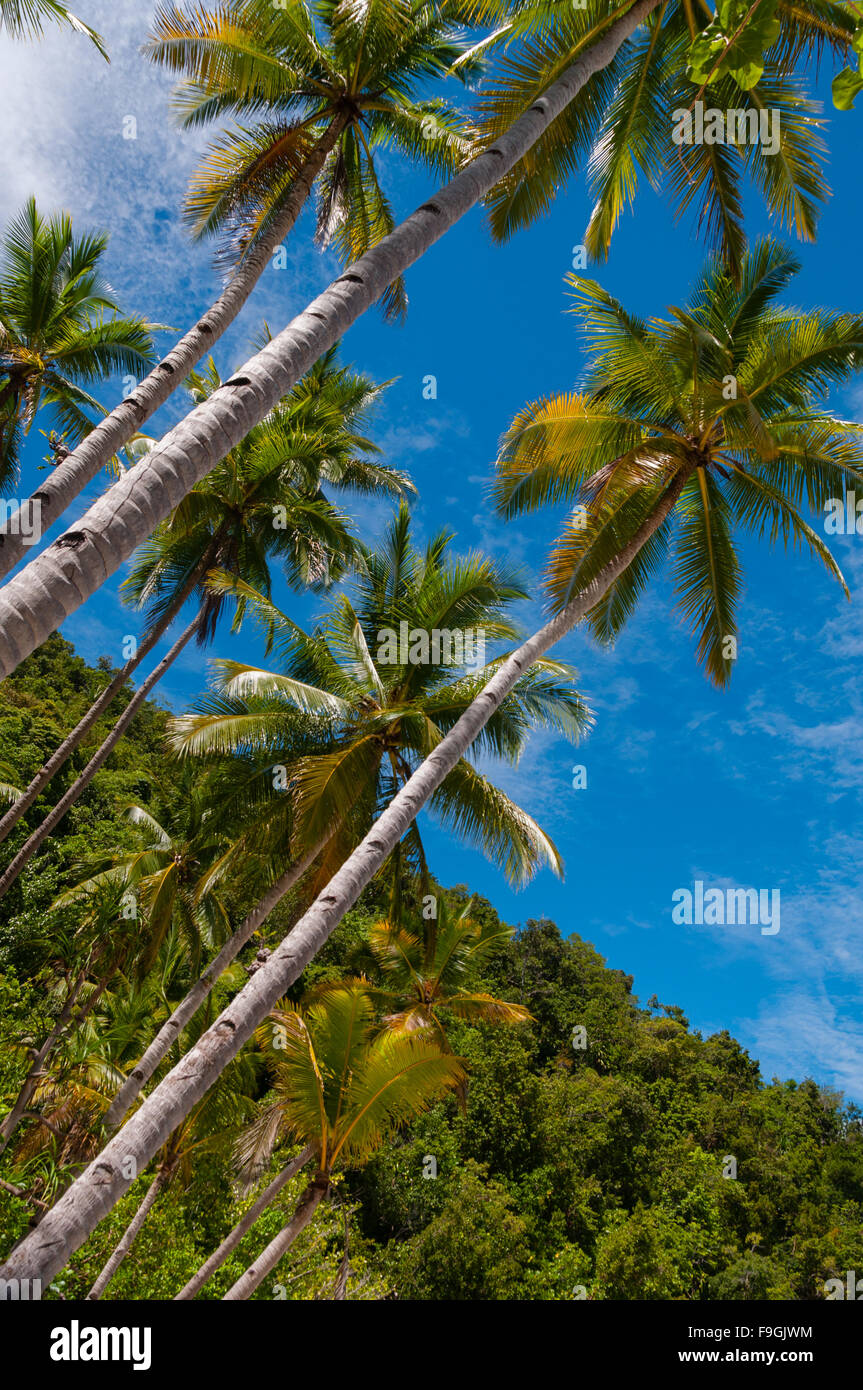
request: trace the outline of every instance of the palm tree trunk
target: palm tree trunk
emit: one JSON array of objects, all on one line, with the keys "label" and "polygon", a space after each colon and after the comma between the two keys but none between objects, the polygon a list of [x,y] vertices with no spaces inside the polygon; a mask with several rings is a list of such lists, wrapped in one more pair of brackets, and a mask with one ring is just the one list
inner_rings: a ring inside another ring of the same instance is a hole
[{"label": "palm tree trunk", "polygon": [[595,73],[606,67],[621,46],[660,0],[639,0],[514,122],[506,133],[341,276],[235,376],[164,437],[160,445],[118,482],[71,528],[0,591],[0,680],[11,671],[115,572],[123,562],[181,500],[278,402],[387,287],[483,198],[529,150]]},{"label": "palm tree trunk", "polygon": [[85,977],[82,972],[68,997],[50,1033],[34,1057],[30,1068],[13,1107],[0,1126],[0,1154],[3,1153],[19,1123],[27,1114],[30,1101],[38,1085],[44,1065],[62,1037],[75,1028],[91,1013],[107,987],[110,976],[106,976],[98,985],[74,1017],[72,1012],[85,982]]},{"label": "palm tree trunk", "polygon": [[216,548],[214,543],[178,593],[160,621],[143,639],[135,656],[129,660],[90,707],[82,719],[55,751],[0,821],[0,843],[5,840],[13,828],[76,749],[134,672],[169,628],[197,584],[210,565]]},{"label": "palm tree trunk", "polygon": [[309,1184],[302,1195],[291,1219],[266,1248],[258,1259],[245,1271],[224,1296],[223,1301],[240,1301],[248,1299],[264,1278],[276,1265],[282,1256],[310,1222],[328,1187],[328,1182],[324,1179]]},{"label": "palm tree trunk", "polygon": [[174,1301],[192,1300],[234,1250],[287,1183],[313,1156],[313,1148],[307,1147],[288,1164],[266,1188],[217,1249],[177,1295]]},{"label": "palm tree trunk", "polygon": [[317,845],[291,867],[276,881],[202,974],[159,1031],[142,1058],[117,1093],[105,1116],[104,1127],[109,1136],[117,1128],[185,1026],[201,1006],[219,978],[284,895],[298,882],[320,853],[334,832],[335,826]]},{"label": "palm tree trunk", "polygon": [[71,1021],[75,1005],[85,982],[85,975],[81,973],[72,989],[68,992],[66,1000],[53,1026],[44,1042],[32,1058],[31,1065],[12,1108],[0,1125],[0,1155],[4,1151],[26,1110],[38,1084],[44,1064]]},{"label": "palm tree trunk", "polygon": [[159,1169],[136,1213],[102,1270],[87,1296],[88,1301],[99,1300],[128,1253],[156,1200],[170,1179],[170,1171],[166,1166]]},{"label": "palm tree trunk", "polygon": [[152,690],[194,635],[203,618],[200,611],[135,694],[111,731],[83,771],[42,823],[33,833],[18,852],[0,878],[0,899],[4,896],[27,864],[69,809],[78,800],[120,740],[137,712]]},{"label": "palm tree trunk", "polygon": [[[346,122],[341,117],[330,124],[296,176],[282,210],[267,233],[254,244],[220,296],[197,323],[119,406],[97,425],[54,471],[49,481],[35,493],[24,506],[37,502],[41,505],[40,521],[42,535],[61,515],[73,500],[185,380],[187,375],[229,327],[248,300],[276,249],[294,227],[327,157],[342,134]],[[0,578],[7,574],[22,559],[25,549],[21,535],[0,534]],[[9,522],[9,532],[15,529],[14,518]]]},{"label": "palm tree trunk", "polygon": [[13,1252],[0,1276],[51,1280],[130,1185],[122,1167],[130,1154],[135,1156],[140,1171],[201,1098],[320,949],[429,798],[453,768],[524,672],[577,624],[603,596],[672,511],[695,465],[681,468],[655,508],[628,543],[560,613],[507,658],[465,712],[399,792],[355,850],[273,954],[193,1048],[164,1079],[136,1113],[44,1218],[38,1231],[46,1236],[37,1243],[30,1236]]}]

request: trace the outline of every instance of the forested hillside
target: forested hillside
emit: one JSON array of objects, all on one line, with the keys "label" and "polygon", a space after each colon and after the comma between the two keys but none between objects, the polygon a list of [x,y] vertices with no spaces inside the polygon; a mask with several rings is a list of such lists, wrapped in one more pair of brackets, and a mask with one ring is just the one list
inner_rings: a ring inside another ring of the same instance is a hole
[{"label": "forested hillside", "polygon": [[[860,1112],[810,1081],[772,1083],[728,1032],[702,1039],[674,1003],[639,1002],[631,977],[612,969],[577,933],[577,905],[569,921],[529,921],[509,935],[488,900],[471,898],[469,886],[435,890],[400,906],[402,956],[431,922],[442,938],[467,914],[474,932],[461,977],[440,993],[435,1013],[446,1055],[461,1058],[467,1075],[401,1128],[384,1123],[373,1147],[336,1167],[319,1210],[253,1296],[262,1299],[823,1299],[825,1280],[863,1267],[863,1129]],[[179,816],[193,801],[184,765],[165,755],[166,712],[147,703],[119,747],[0,908],[0,1118],[9,1111],[28,1071],[27,1048],[40,1045],[56,1020],[81,959],[80,936],[93,905],[84,900],[51,909],[82,858],[136,851],[138,830],[123,814],[129,802]],[[193,968],[172,923],[150,968],[142,971],[134,937],[141,924],[121,911],[87,938],[88,986],[106,977],[100,996],[47,1062],[32,1104],[0,1160],[0,1256],[4,1256],[98,1149],[99,1126],[108,1100],[184,990]],[[186,1284],[258,1194],[303,1146],[286,1130],[250,1155],[248,1134],[279,1095],[279,1054],[260,1033],[221,1079],[215,1103],[194,1110],[155,1165],[168,1176],[105,1297],[123,1299],[171,1298]],[[0,756],[4,780],[22,787],[107,680],[107,662],[92,670],[56,635],[0,687]],[[289,995],[283,1015],[290,1033],[293,1003],[337,998],[341,980],[363,978],[378,1031],[406,1001],[382,922],[393,912],[393,882],[375,880]],[[152,1168],[138,1179],[44,1297],[85,1297],[154,1181]],[[309,1180],[298,1172],[198,1295],[220,1298],[282,1227]],[[282,902],[221,981],[189,1035],[195,1037],[297,918],[311,889],[303,887]],[[87,759],[83,748],[23,821],[10,845],[16,848]],[[232,921],[250,905],[227,900]],[[411,877],[394,888],[411,898]]]}]

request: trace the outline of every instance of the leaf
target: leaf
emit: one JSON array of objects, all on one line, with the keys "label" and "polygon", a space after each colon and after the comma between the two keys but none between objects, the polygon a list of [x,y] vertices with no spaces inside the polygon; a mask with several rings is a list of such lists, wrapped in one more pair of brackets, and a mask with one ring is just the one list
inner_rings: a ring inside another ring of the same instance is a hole
[{"label": "leaf", "polygon": [[834,106],[839,110],[844,111],[851,110],[857,95],[863,90],[863,77],[860,73],[849,66],[845,68],[834,77],[832,84],[832,94]]}]

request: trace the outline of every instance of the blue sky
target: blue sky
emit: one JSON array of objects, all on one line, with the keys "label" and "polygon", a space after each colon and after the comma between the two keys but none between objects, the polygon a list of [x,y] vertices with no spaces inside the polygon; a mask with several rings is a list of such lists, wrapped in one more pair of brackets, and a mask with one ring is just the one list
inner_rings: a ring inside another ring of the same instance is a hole
[{"label": "blue sky", "polygon": [[[741,650],[730,691],[716,692],[699,673],[666,584],[656,585],[613,651],[575,633],[557,652],[575,663],[597,717],[595,731],[578,752],[553,736],[535,736],[518,767],[498,770],[497,779],[555,838],[567,862],[564,882],[547,873],[516,895],[479,853],[459,847],[429,823],[424,827],[433,868],[444,883],[467,882],[513,923],[544,915],[593,942],[613,966],[634,974],[637,995],[679,1005],[704,1033],[727,1027],[761,1060],[765,1077],[810,1076],[863,1102],[863,920],[861,796],[863,789],[863,537],[833,542],[853,593],[849,604],[826,574],[804,558],[745,543],[746,591],[740,610]],[[575,385],[584,366],[562,283],[590,212],[586,189],[576,181],[544,221],[503,248],[492,247],[479,212],[458,226],[409,273],[410,312],[406,326],[393,329],[371,312],[347,335],[342,356],[379,379],[398,376],[377,417],[374,434],[393,465],[410,471],[421,493],[413,512],[420,536],[448,524],[462,549],[476,547],[521,565],[533,593],[559,518],[548,513],[504,525],[492,513],[486,492],[498,437],[526,400]],[[111,233],[108,273],[123,305],[184,330],[218,289],[208,249],[190,245],[177,215],[184,187],[205,139],[176,131],[166,110],[171,83],[137,56],[152,6],[137,0],[78,0],[76,10],[106,36],[114,60],[109,68],[80,39],[59,35],[30,50],[0,40],[5,135],[0,148],[0,217],[4,221],[32,191],[44,211],[67,207],[79,229],[103,227]],[[860,147],[863,115],[833,113],[824,81],[829,123],[831,200],[815,247],[797,247],[802,266],[791,301],[859,310]],[[672,224],[662,200],[645,189],[616,235],[609,263],[591,272],[638,313],[651,315],[683,299],[704,254],[688,223]],[[268,271],[248,308],[215,353],[223,371],[240,364],[263,318],[278,330],[331,278],[336,263],[314,250],[307,221],[288,244],[288,268]],[[678,927],[671,920],[672,893],[699,878],[714,886],[780,889],[782,930],[771,937],[752,927]],[[104,653],[119,663],[123,636],[139,628],[111,584],[65,625],[64,633],[89,661]],[[179,709],[205,686],[204,660],[196,650],[185,654],[162,687],[162,700]],[[427,195],[430,185],[392,160],[383,166],[396,208],[406,214]],[[364,502],[354,509],[364,536],[374,537],[386,523],[389,506]],[[211,654],[262,658],[252,638],[221,635]],[[25,490],[37,481],[43,441],[35,434],[26,455]],[[860,418],[863,380],[834,403],[847,415]],[[176,397],[149,428],[165,430],[188,408]],[[315,607],[277,587],[278,600],[305,621]],[[768,229],[756,202],[748,217],[750,236]],[[573,764],[587,766],[587,790],[571,788]],[[437,401],[422,400],[425,375],[437,376]],[[138,139],[123,140],[123,119],[136,116]],[[540,617],[539,604],[523,605],[526,630]],[[117,381],[102,392],[108,407],[124,393]],[[70,524],[99,489],[69,515]]]}]

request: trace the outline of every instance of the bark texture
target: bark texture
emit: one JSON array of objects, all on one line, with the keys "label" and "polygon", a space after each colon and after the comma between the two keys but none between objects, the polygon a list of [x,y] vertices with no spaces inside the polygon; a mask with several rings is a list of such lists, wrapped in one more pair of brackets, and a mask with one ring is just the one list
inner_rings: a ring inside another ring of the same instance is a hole
[{"label": "bark texture", "polygon": [[590,611],[670,513],[695,465],[682,468],[630,542],[563,610],[504,661],[467,710],[399,792],[356,849],[265,964],[195,1045],[164,1079],[136,1113],[45,1217],[39,1228],[17,1247],[0,1273],[5,1277],[52,1279],[130,1185],[122,1170],[123,1159],[134,1153],[140,1171],[209,1088],[320,949],[430,797],[459,760],[523,673]]},{"label": "bark texture", "polygon": [[540,97],[506,133],[341,276],[268,345],[163,439],[160,445],[118,482],[75,524],[0,591],[0,679],[9,674],[107,580],[195,485],[251,430],[382,293],[398,277],[483,198],[527,152],[594,74],[602,69],[660,0],[639,0]]}]

